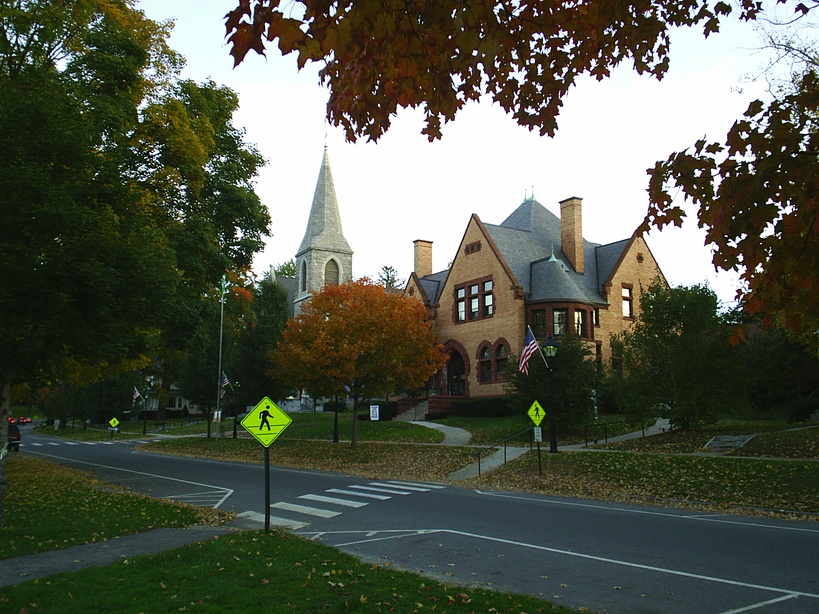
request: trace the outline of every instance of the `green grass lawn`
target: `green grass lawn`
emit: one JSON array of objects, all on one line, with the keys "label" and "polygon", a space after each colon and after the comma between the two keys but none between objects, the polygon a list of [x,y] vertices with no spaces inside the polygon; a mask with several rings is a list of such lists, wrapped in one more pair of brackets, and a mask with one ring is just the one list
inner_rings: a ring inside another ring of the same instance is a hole
[{"label": "green grass lawn", "polygon": [[[573,611],[529,596],[447,585],[433,578],[363,562],[337,549],[280,532],[243,531],[154,555],[129,558],[104,567],[94,567],[4,587],[0,593],[0,611],[52,613],[96,612],[153,613],[188,611],[230,613],[262,612],[269,613],[315,612],[359,613],[393,612],[440,612],[469,614],[473,612],[569,614]],[[224,520],[223,514],[115,491],[84,473],[22,454],[8,457],[7,527],[0,529],[0,553],[6,556],[46,550],[110,538],[155,527],[181,526],[205,520]]]},{"label": "green grass lawn", "polygon": [[20,453],[14,453],[7,456],[6,526],[0,529],[0,558],[6,558],[104,540],[114,537],[162,527],[184,527],[192,524],[222,522],[230,516],[210,509],[178,504],[113,488],[92,478],[91,474],[50,462],[38,457]]},{"label": "green grass lawn", "polygon": [[612,501],[654,503],[679,507],[707,507],[733,513],[754,513],[819,520],[819,463],[808,461],[737,458],[637,453],[604,453],[591,452],[568,452],[555,455],[542,454],[540,474],[536,453],[532,452],[497,470],[466,482],[462,485],[483,489],[510,490]]}]

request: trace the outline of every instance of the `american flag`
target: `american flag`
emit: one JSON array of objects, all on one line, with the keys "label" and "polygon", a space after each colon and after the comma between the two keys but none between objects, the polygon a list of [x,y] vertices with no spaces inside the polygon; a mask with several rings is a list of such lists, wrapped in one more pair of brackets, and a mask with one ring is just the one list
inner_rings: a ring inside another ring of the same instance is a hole
[{"label": "american flag", "polygon": [[226,392],[226,387],[230,385],[232,389],[232,386],[225,373],[223,371],[222,375],[220,391],[220,398],[223,398]]},{"label": "american flag", "polygon": [[136,387],[134,387],[134,390],[132,398],[132,406],[134,405],[137,399],[141,397],[141,395]]},{"label": "american flag", "polygon": [[520,356],[519,371],[528,376],[529,361],[534,353],[538,351],[538,344],[530,328],[527,326],[523,349]]}]

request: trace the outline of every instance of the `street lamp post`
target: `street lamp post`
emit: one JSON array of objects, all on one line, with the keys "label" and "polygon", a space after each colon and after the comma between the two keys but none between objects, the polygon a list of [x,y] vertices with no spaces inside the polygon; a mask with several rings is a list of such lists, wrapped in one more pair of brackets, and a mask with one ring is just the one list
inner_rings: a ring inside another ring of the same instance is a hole
[{"label": "street lamp post", "polygon": [[[550,402],[549,411],[550,433],[550,454],[558,453],[556,426],[554,403],[554,372],[551,364],[547,363],[549,370],[549,380]],[[557,351],[557,346],[554,341],[553,337],[550,336],[543,346],[543,350],[546,357],[553,358]]]},{"label": "street lamp post", "polygon": [[[216,435],[217,441],[219,436],[219,430],[221,423],[221,408],[222,386],[222,364],[223,342],[224,314],[225,296],[227,293],[227,282],[226,275],[222,274],[219,300],[220,304],[220,319],[218,361],[217,385],[216,406],[216,412],[215,419],[217,420],[216,427]],[[211,434],[211,427],[209,418],[208,423],[208,438]]]}]

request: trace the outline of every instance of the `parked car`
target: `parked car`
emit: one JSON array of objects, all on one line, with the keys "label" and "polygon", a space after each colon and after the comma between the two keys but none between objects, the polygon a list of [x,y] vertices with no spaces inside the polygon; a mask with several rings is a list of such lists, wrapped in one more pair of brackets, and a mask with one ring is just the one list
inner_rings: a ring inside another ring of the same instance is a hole
[{"label": "parked car", "polygon": [[21,441],[21,434],[18,426],[11,422],[8,425],[8,445],[9,449],[17,451],[19,448]]}]

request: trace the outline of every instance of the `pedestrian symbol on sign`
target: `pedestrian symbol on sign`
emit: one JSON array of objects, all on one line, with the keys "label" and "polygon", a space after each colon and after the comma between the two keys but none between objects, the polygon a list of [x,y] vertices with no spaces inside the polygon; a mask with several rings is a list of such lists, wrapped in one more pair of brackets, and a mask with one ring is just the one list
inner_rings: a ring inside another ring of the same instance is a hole
[{"label": "pedestrian symbol on sign", "polygon": [[259,430],[266,427],[269,432],[271,428],[269,421],[271,415],[267,408],[262,410],[260,414],[261,422],[259,426]]},{"label": "pedestrian symbol on sign", "polygon": [[241,422],[241,425],[263,445],[267,448],[290,424],[293,420],[273,402],[265,396]]},{"label": "pedestrian symbol on sign", "polygon": [[539,426],[545,416],[542,406],[540,405],[538,401],[534,401],[527,413],[533,422],[536,427]]}]

